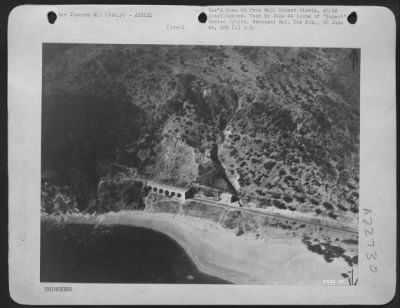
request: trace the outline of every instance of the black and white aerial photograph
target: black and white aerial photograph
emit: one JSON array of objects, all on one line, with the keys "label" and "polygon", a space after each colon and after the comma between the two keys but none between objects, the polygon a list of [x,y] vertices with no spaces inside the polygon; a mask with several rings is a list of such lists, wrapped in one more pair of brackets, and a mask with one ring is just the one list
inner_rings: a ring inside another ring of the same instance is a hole
[{"label": "black and white aerial photograph", "polygon": [[64,283],[200,284],[356,286],[358,282],[358,247],[360,140],[360,49],[341,48],[244,46],[84,44],[43,43],[42,48],[41,192],[40,281]]}]

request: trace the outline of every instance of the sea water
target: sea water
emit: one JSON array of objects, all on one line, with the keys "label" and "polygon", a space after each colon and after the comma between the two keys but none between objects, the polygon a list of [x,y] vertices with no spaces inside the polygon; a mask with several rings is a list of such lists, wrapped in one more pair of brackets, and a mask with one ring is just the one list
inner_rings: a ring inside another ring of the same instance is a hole
[{"label": "sea water", "polygon": [[223,280],[201,273],[180,245],[164,234],[148,229],[129,226],[98,226],[81,224],[51,225],[42,223],[41,238],[41,268],[40,273],[42,282],[108,283],[169,283],[220,284],[229,283]]}]

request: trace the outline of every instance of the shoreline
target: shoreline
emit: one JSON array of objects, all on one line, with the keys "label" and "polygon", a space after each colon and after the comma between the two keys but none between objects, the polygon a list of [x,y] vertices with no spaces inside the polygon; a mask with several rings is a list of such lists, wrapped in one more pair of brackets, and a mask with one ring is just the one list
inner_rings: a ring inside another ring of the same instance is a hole
[{"label": "shoreline", "polygon": [[91,224],[97,226],[104,226],[121,225],[147,228],[165,234],[179,244],[191,258],[198,269],[205,274],[220,278],[235,284],[280,284],[303,285],[322,285],[322,281],[326,279],[341,279],[340,274],[348,269],[344,261],[338,259],[327,264],[320,256],[308,250],[304,244],[298,238],[285,238],[279,239],[275,238],[257,239],[244,235],[239,237],[215,223],[198,218],[167,213],[156,213],[145,211],[121,211],[97,215],[81,214],[47,215],[42,216],[42,221],[48,219],[68,224]]}]

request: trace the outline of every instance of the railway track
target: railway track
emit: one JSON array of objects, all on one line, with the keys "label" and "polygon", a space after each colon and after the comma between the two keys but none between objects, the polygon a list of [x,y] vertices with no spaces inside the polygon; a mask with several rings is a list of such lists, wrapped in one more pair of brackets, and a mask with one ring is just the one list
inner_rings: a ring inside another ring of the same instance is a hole
[{"label": "railway track", "polygon": [[356,234],[358,234],[358,230],[354,228],[343,226],[341,227],[328,224],[321,223],[314,221],[305,219],[301,219],[287,216],[280,214],[267,213],[261,210],[252,209],[248,208],[232,206],[215,202],[201,198],[195,198],[191,199],[198,202],[205,203],[209,205],[223,208],[227,208],[235,210],[240,210],[240,211],[258,215],[286,220],[295,221],[304,224],[316,226],[330,229],[342,232],[346,232]]}]

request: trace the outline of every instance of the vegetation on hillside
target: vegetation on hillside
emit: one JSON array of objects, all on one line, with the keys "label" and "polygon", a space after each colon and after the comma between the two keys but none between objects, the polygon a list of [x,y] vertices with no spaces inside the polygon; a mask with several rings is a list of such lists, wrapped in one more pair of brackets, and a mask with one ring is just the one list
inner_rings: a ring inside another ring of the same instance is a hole
[{"label": "vegetation on hillside", "polygon": [[[176,185],[183,185],[194,182],[237,193],[245,206],[302,212],[318,217],[355,223],[358,215],[359,161],[359,64],[353,65],[352,56],[360,50],[346,49],[206,46],[97,45],[66,45],[64,49],[45,62],[43,76],[43,172],[52,172],[55,176],[48,180],[59,185],[71,186],[82,209],[97,197],[100,178],[110,174],[110,166],[115,162],[135,168],[140,175]],[[44,44],[44,59],[48,47]]]}]

